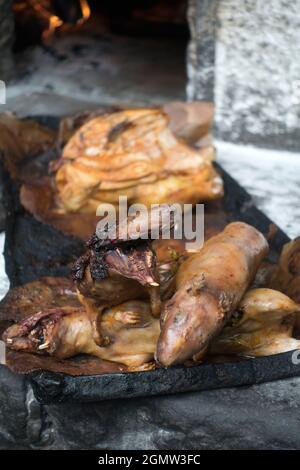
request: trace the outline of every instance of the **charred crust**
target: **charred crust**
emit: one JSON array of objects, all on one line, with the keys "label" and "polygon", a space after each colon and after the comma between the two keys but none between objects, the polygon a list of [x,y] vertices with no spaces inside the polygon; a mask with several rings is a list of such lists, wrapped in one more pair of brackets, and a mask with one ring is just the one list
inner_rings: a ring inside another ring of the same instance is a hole
[{"label": "charred crust", "polygon": [[105,279],[108,275],[108,269],[106,264],[104,260],[104,253],[100,254],[102,253],[97,254],[94,252],[89,251],[83,255],[79,258],[77,260],[72,267],[71,274],[72,274],[72,278],[75,283],[81,282],[84,278],[86,270],[89,267],[91,275],[93,280],[101,280]]},{"label": "charred crust", "polygon": [[[124,257],[131,258],[139,257],[139,253],[144,253],[149,250],[154,255],[156,255],[149,240],[138,239],[136,240],[103,240],[98,238],[97,235],[93,235],[87,242],[88,251],[75,262],[72,268],[72,277],[73,281],[78,282],[82,281],[84,278],[86,270],[89,266],[91,276],[94,281],[100,281],[108,277],[109,266],[106,261],[106,255],[110,252],[114,251],[118,249]],[[151,268],[155,269],[156,265],[156,256],[150,257],[151,263]]]},{"label": "charred crust", "polygon": [[124,132],[134,126],[134,124],[127,119],[125,119],[111,128],[108,134],[107,141],[109,143],[115,142],[121,135]]},{"label": "charred crust", "polygon": [[100,254],[106,251],[116,249],[114,248],[120,247],[125,250],[130,248],[142,246],[150,246],[150,241],[143,239],[130,239],[126,240],[122,239],[113,239],[115,240],[107,239],[100,239],[95,233],[86,243],[86,245],[89,249],[97,254]]},{"label": "charred crust", "polygon": [[71,269],[71,274],[73,281],[78,282],[82,280],[84,276],[85,272],[86,269],[89,264],[90,260],[90,254],[91,253],[87,252],[76,260]]},{"label": "charred crust", "polygon": [[54,335],[55,327],[61,319],[63,317],[69,313],[62,309],[51,309],[45,311],[36,313],[25,319],[18,324],[10,328],[4,333],[3,338],[10,348],[18,350],[21,340],[22,350],[33,351],[39,354],[50,354],[54,351],[56,346],[53,335]]},{"label": "charred crust", "polygon": [[90,260],[89,266],[92,279],[96,281],[99,281],[105,279],[108,275],[108,267],[105,261],[105,252],[104,254],[103,252],[102,257],[100,253],[98,256],[94,254],[91,255]]}]

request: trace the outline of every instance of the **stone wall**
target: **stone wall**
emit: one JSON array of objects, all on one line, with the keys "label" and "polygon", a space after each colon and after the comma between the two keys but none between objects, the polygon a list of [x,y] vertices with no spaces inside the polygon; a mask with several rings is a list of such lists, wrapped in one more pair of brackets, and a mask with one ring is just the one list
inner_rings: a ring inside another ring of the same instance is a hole
[{"label": "stone wall", "polygon": [[188,98],[193,99],[209,101],[213,101],[214,97],[214,82],[215,72],[214,68],[215,56],[215,43],[217,7],[218,1],[212,0],[189,0],[188,15],[188,20],[190,28],[191,40],[189,43],[187,53],[187,72],[188,76],[187,93]]},{"label": "stone wall", "polygon": [[[215,121],[216,137],[235,142],[250,143],[264,147],[283,148],[294,150],[300,150],[300,0],[291,1],[285,0],[245,0],[241,2],[237,0],[213,0],[209,2],[198,0],[190,0],[189,18],[192,36],[188,57],[189,61],[188,69],[189,81],[187,89],[188,99],[209,99],[213,94],[207,91],[213,83],[216,112]],[[209,57],[203,52],[198,43],[206,44],[210,37]],[[215,37],[215,50],[213,54],[211,42]],[[211,71],[214,65],[214,80]],[[195,13],[201,9],[201,16]],[[216,13],[212,20],[212,11]]]}]

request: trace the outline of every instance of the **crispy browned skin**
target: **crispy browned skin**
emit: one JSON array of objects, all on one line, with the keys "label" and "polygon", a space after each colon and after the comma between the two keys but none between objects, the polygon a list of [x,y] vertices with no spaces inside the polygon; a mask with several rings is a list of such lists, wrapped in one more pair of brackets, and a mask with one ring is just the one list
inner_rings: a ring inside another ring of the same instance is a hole
[{"label": "crispy browned skin", "polygon": [[3,335],[3,339],[10,348],[20,351],[32,352],[40,354],[49,354],[59,358],[68,358],[80,353],[91,353],[99,340],[96,326],[96,315],[92,320],[91,316],[86,315],[84,308],[64,307],[59,308],[52,308],[43,310],[27,317],[20,322],[8,328]]},{"label": "crispy browned skin", "polygon": [[261,288],[248,291],[243,298],[238,307],[236,314],[229,323],[213,341],[210,346],[209,351],[212,354],[225,355],[235,355],[251,357],[273,355],[300,348],[300,340],[295,338],[294,329],[300,310],[300,306],[287,296],[281,292],[265,288]]},{"label": "crispy browned skin", "polygon": [[[300,304],[300,237],[298,237],[283,246],[279,261],[277,266],[274,266],[272,277],[268,283],[268,287],[278,290],[287,295],[297,303]],[[297,337],[300,338],[300,316],[299,312],[296,316],[295,326],[294,328],[297,333]]]},{"label": "crispy browned skin", "polygon": [[168,127],[168,118],[160,109],[130,109],[96,117],[85,124],[72,136],[63,151],[62,157],[56,166],[55,181],[62,212],[74,212],[95,213],[99,204],[108,202],[118,207],[119,195],[128,196],[128,204],[143,203],[149,207],[153,203],[195,203],[201,200],[217,199],[223,195],[223,185],[211,162],[214,156],[214,150],[212,146],[196,150],[177,139]]},{"label": "crispy browned skin", "polygon": [[[88,309],[100,305],[112,306],[128,300],[150,297],[152,312],[154,316],[159,316],[161,308],[161,294],[165,299],[166,289],[161,288],[161,281],[166,284],[166,278],[160,275],[156,254],[149,239],[151,235],[151,230],[155,230],[159,234],[163,233],[169,220],[172,229],[174,221],[172,212],[169,218],[169,206],[165,205],[160,208],[156,207],[142,214],[129,217],[114,226],[96,233],[87,244],[89,251],[75,263],[73,276],[79,291],[82,295],[81,300]],[[136,233],[137,222],[139,228],[138,233],[139,239],[131,239]],[[168,216],[167,220],[163,216]]]},{"label": "crispy browned skin", "polygon": [[268,284],[271,288],[279,290],[292,298],[295,302],[300,303],[300,237],[299,237],[284,245],[278,264],[274,269],[273,276]]},{"label": "crispy browned skin", "polygon": [[171,300],[167,302],[162,312],[161,323],[161,332],[158,343],[156,356],[159,363],[166,366],[182,362],[205,350],[212,338],[221,330],[254,278],[258,267],[268,250],[268,245],[263,235],[253,227],[241,222],[236,222],[228,225],[224,231],[209,240],[199,252],[189,257],[179,268],[176,280],[177,290]]},{"label": "crispy browned skin", "polygon": [[20,119],[11,113],[0,113],[0,157],[9,173],[11,177],[17,180],[20,180],[20,168],[18,164],[27,156],[32,156],[37,155],[52,147],[55,141],[56,132],[51,129],[37,123],[36,121],[27,119]]},{"label": "crispy browned skin", "polygon": [[[0,303],[1,333],[6,328],[4,338],[8,347],[7,358],[13,370],[26,370],[26,372],[36,369],[41,369],[62,371],[76,375],[84,375],[116,371],[121,366],[130,370],[151,368],[159,330],[159,320],[153,318],[149,304],[143,301],[126,302],[116,307],[95,309],[88,312],[82,307],[76,295],[76,291],[70,279],[64,278],[44,277],[39,280],[34,281],[12,289],[8,293]],[[86,358],[75,358],[79,354],[87,354]],[[75,357],[66,361],[60,360]],[[23,360],[21,352],[25,353]],[[7,328],[13,322],[13,326]]]},{"label": "crispy browned skin", "polygon": [[[147,364],[153,360],[157,340],[159,333],[159,320],[152,318],[149,304],[141,301],[130,301],[113,308],[109,308],[87,313],[84,308],[65,307],[43,310],[27,317],[20,322],[8,328],[3,335],[3,339],[9,348],[20,351],[53,356],[60,359],[69,358],[79,354],[88,354],[106,360],[124,364],[133,369],[142,367],[147,369]],[[104,334],[105,342],[101,341]]]},{"label": "crispy browned skin", "polygon": [[[96,253],[92,249],[86,258],[81,258],[76,264],[74,272],[74,276],[79,292],[87,299],[89,299],[97,305],[104,305],[109,306],[116,305],[127,300],[148,297],[150,297],[154,303],[157,296],[159,302],[159,281],[156,266],[156,260],[155,255],[149,247],[142,245],[138,247],[127,247],[126,249],[121,247],[112,248],[105,252]],[[153,303],[153,311],[157,313],[155,306]]]}]

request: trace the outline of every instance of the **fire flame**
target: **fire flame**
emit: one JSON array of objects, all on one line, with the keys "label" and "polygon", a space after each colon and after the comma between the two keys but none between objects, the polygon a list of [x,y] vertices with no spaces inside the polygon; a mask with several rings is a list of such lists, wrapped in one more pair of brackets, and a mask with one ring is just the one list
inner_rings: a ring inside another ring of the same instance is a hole
[{"label": "fire flame", "polygon": [[[42,18],[48,23],[48,28],[44,31],[42,36],[43,40],[47,40],[50,36],[51,37],[55,30],[63,25],[64,21],[59,17],[51,12],[51,1],[42,3],[36,0],[27,0],[27,1],[15,4],[14,7],[15,11],[21,11],[29,4],[34,11]],[[77,25],[80,25],[87,21],[91,14],[91,10],[89,5],[88,0],[80,0],[81,18],[77,21]]]},{"label": "fire flame", "polygon": [[80,0],[80,6],[82,14],[82,18],[78,21],[78,24],[82,24],[84,22],[90,17],[91,11],[89,4],[87,0]]},{"label": "fire flame", "polygon": [[33,0],[29,0],[29,2],[34,9],[46,20],[48,20],[48,27],[49,28],[44,31],[42,36],[43,40],[45,40],[54,33],[55,30],[63,24],[63,21],[57,16],[52,14],[40,3]]}]

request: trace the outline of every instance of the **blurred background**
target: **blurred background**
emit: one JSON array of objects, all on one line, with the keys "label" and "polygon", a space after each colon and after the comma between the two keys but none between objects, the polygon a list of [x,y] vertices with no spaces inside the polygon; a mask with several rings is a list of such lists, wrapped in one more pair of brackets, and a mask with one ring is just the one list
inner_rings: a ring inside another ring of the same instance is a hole
[{"label": "blurred background", "polygon": [[253,195],[255,203],[292,236],[300,234],[300,225],[294,225],[300,218],[298,204],[300,185],[300,160],[297,154],[300,150],[300,0],[292,2],[285,0],[243,0],[125,0],[0,0],[0,79],[7,83],[7,105],[0,105],[1,111],[14,111],[18,116],[51,115],[64,115],[96,107],[101,104],[146,105],[159,105],[173,101],[205,101],[214,106],[214,136],[220,162]]},{"label": "blurred background", "polygon": [[[9,109],[24,114],[40,113],[46,110],[56,114],[81,109],[83,102],[88,104],[120,102],[128,104],[159,104],[172,100],[206,100],[215,102],[216,116],[216,137],[230,141],[256,144],[266,147],[299,150],[300,88],[300,2],[281,0],[244,0],[129,0],[122,2],[115,0],[0,0],[0,75],[2,80],[10,80],[8,90]],[[60,98],[53,100],[55,94]]]}]

